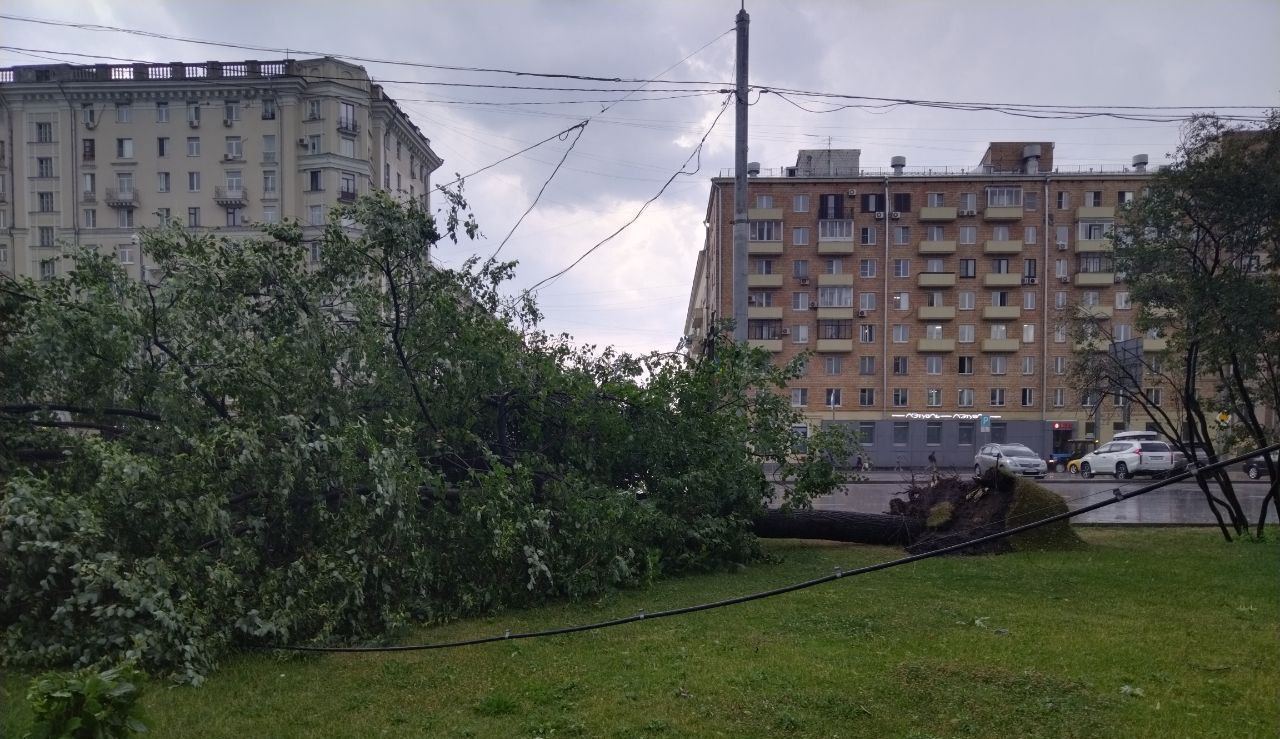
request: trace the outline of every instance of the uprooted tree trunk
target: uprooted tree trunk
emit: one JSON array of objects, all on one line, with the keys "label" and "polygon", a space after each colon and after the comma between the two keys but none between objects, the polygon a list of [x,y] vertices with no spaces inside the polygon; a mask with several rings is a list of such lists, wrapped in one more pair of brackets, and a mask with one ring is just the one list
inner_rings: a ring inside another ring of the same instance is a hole
[{"label": "uprooted tree trunk", "polygon": [[[803,538],[867,544],[904,546],[912,553],[931,551],[996,533],[1066,511],[1067,507],[1061,497],[1028,480],[1021,480],[991,472],[981,478],[963,478],[955,476],[933,476],[922,482],[912,481],[903,498],[890,501],[890,510],[886,515],[820,510],[785,511],[773,510],[755,521],[755,534],[762,538]],[[962,554],[1000,553],[1017,550],[1078,548],[1084,544],[1064,520],[1005,539],[1000,539],[960,550]]]}]

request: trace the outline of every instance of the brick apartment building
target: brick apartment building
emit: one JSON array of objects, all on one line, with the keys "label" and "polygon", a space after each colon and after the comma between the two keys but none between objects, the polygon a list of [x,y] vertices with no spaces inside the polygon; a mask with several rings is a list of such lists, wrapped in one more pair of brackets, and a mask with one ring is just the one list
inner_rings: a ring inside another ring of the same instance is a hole
[{"label": "brick apartment building", "polygon": [[257,224],[296,218],[309,236],[318,234],[332,207],[378,187],[401,199],[428,203],[431,173],[443,164],[428,140],[363,68],[330,58],[300,60],[96,65],[31,65],[0,69],[0,274],[48,279],[68,268],[58,257],[66,246],[92,246],[115,255],[126,270],[140,278],[149,267],[135,240],[136,228],[174,221],[191,229],[253,235]]},{"label": "brick apartment building", "polygon": [[[858,150],[801,150],[795,166],[763,173],[754,167],[749,182],[749,340],[786,361],[805,351],[814,352],[802,376],[789,387],[793,406],[803,409],[809,424],[852,424],[877,466],[922,466],[932,451],[943,466],[968,467],[978,446],[989,441],[1023,442],[1045,456],[1073,438],[1109,438],[1114,431],[1146,426],[1137,409],[1127,425],[1112,400],[1082,399],[1070,390],[1067,375],[1074,349],[1066,327],[1073,312],[1085,311],[1107,322],[1115,339],[1135,338],[1136,311],[1112,265],[1109,236],[1118,206],[1137,196],[1148,178],[1145,155],[1114,171],[1062,171],[1054,166],[1051,142],[992,142],[976,169],[908,171],[901,156],[886,171],[861,170]],[[687,335],[704,337],[710,323],[731,316],[733,178],[713,178],[707,209],[707,237],[696,268],[685,329]],[[1164,339],[1141,336],[1144,353],[1164,350]]]}]

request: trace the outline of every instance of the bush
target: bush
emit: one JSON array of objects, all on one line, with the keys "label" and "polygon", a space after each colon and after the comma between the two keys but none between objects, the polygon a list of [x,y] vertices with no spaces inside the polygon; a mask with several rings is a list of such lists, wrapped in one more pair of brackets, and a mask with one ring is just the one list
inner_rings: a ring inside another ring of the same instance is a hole
[{"label": "bush", "polygon": [[130,665],[104,670],[89,668],[69,673],[48,673],[34,680],[27,697],[34,715],[34,729],[28,736],[37,739],[72,737],[78,739],[114,739],[147,732],[147,728],[138,702],[142,692],[137,683],[144,677]]}]

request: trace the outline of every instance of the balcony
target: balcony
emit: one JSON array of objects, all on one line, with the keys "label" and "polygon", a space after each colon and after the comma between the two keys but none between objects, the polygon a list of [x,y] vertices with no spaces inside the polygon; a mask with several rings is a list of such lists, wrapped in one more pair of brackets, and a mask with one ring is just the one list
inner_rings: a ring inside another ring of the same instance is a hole
[{"label": "balcony", "polygon": [[984,285],[988,287],[1017,287],[1022,285],[1022,275],[1015,272],[1013,273],[989,273],[984,276]]},{"label": "balcony", "polygon": [[1081,239],[1076,242],[1075,251],[1078,253],[1087,253],[1110,252],[1113,250],[1112,242],[1108,239]]},{"label": "balcony", "polygon": [[1023,241],[1019,240],[987,240],[984,245],[984,254],[1019,254],[1023,249]]},{"label": "balcony", "polygon": [[339,133],[356,134],[359,130],[359,124],[353,119],[345,119],[339,118],[337,125],[337,129]]},{"label": "balcony", "polygon": [[1083,318],[1106,319],[1112,318],[1113,310],[1112,306],[1096,305],[1080,305],[1077,309],[1078,314]]},{"label": "balcony", "polygon": [[854,275],[851,273],[842,273],[838,274],[818,274],[817,281],[818,286],[852,286],[854,283]]},{"label": "balcony", "polygon": [[1025,211],[1022,206],[1006,206],[1004,207],[987,207],[983,212],[983,216],[985,220],[1021,220]]},{"label": "balcony", "polygon": [[748,319],[783,319],[783,308],[772,306],[749,306],[747,311],[748,315]]},{"label": "balcony", "polygon": [[817,318],[820,320],[850,320],[856,317],[858,312],[854,307],[820,307],[817,308]]},{"label": "balcony", "polygon": [[1020,306],[986,306],[983,308],[982,315],[983,320],[1012,320],[1020,317],[1021,310]]},{"label": "balcony", "polygon": [[1082,352],[1086,351],[1095,352],[1105,352],[1109,351],[1111,344],[1107,339],[1101,338],[1096,338],[1073,342],[1073,350],[1077,352]]},{"label": "balcony", "polygon": [[1165,352],[1168,348],[1168,340],[1165,338],[1143,338],[1142,343],[1143,352]]},{"label": "balcony", "polygon": [[817,237],[818,237],[819,252],[822,253],[822,245],[834,242],[840,245],[846,245],[851,249],[854,238],[853,219],[820,219],[818,223]]},{"label": "balcony", "polygon": [[1115,208],[1108,206],[1082,206],[1077,209],[1077,219],[1110,219],[1115,217]]},{"label": "balcony", "polygon": [[1020,344],[1019,339],[983,339],[981,345],[981,351],[988,353],[1010,353],[1018,351]]},{"label": "balcony", "polygon": [[748,343],[753,348],[760,348],[770,352],[778,353],[782,351],[783,343],[782,339],[749,339]]},{"label": "balcony", "polygon": [[104,201],[108,206],[116,208],[137,208],[139,204],[138,190],[134,189],[107,188]]},{"label": "balcony", "polygon": [[855,246],[852,240],[824,240],[820,239],[817,244],[817,253],[821,255],[851,255],[855,253]]},{"label": "balcony", "polygon": [[816,351],[822,353],[849,352],[853,352],[853,338],[848,339],[818,339],[816,343]]},{"label": "balcony", "polygon": [[1109,286],[1115,283],[1115,272],[1080,272],[1075,275],[1074,284],[1079,287],[1094,287]]},{"label": "balcony", "polygon": [[782,287],[783,279],[783,274],[763,274],[753,273],[748,275],[748,287],[759,288],[778,288]]},{"label": "balcony", "polygon": [[214,199],[220,206],[234,208],[247,206],[248,199],[246,191],[243,187],[237,188],[219,186],[215,188]]},{"label": "balcony", "polygon": [[947,255],[956,253],[956,240],[940,240],[938,241],[921,241],[918,248],[918,254],[929,255]]},{"label": "balcony", "polygon": [[925,321],[930,321],[953,320],[956,315],[956,308],[953,306],[924,306],[918,309],[917,314],[918,320]]},{"label": "balcony", "polygon": [[[84,191],[81,195],[81,202],[88,203],[95,203],[97,199],[96,196],[96,192],[92,191]],[[4,202],[5,198],[4,193],[0,191],[0,202]]]},{"label": "balcony", "polygon": [[[357,198],[357,191],[353,190],[344,189],[339,191],[338,196],[338,201],[347,203],[354,202]],[[776,253],[781,255],[781,248]],[[749,253],[756,253],[749,251]]]},{"label": "balcony", "polygon": [[954,221],[957,216],[957,208],[953,207],[922,207],[918,217],[920,221]]},{"label": "balcony", "polygon": [[956,283],[956,274],[953,272],[938,272],[932,273],[926,272],[918,273],[917,283],[919,287],[953,287]]},{"label": "balcony", "polygon": [[747,218],[752,221],[763,220],[778,221],[783,219],[783,208],[747,208]]},{"label": "balcony", "polygon": [[917,342],[917,351],[923,353],[930,353],[953,352],[955,349],[955,339],[919,339]]},{"label": "balcony", "polygon": [[[784,243],[780,240],[778,241],[752,241],[748,242],[748,255],[782,255],[784,252]],[[352,200],[355,199],[353,194]]]}]

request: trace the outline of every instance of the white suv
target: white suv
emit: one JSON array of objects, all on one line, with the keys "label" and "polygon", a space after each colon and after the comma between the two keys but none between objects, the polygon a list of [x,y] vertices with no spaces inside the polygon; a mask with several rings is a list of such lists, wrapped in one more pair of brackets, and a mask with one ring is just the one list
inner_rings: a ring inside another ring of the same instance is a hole
[{"label": "white suv", "polygon": [[1174,453],[1167,443],[1159,441],[1129,441],[1113,441],[1084,456],[1079,461],[1079,467],[1082,477],[1091,478],[1096,474],[1110,474],[1120,478],[1129,479],[1136,475],[1163,476],[1174,469]]}]

